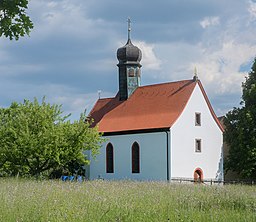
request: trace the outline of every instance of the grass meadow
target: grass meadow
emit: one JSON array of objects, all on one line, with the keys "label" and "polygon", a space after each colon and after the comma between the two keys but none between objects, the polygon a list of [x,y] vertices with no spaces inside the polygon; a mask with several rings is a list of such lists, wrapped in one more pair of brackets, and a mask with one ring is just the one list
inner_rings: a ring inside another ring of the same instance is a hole
[{"label": "grass meadow", "polygon": [[178,184],[162,182],[108,181],[104,181],[68,182],[44,180],[42,181],[19,179],[10,179],[0,178],[0,222],[8,222],[35,221],[52,222],[73,221],[77,222],[94,221],[200,221],[223,221],[227,222],[232,221],[256,221],[256,186],[228,185],[223,186],[213,185]]}]

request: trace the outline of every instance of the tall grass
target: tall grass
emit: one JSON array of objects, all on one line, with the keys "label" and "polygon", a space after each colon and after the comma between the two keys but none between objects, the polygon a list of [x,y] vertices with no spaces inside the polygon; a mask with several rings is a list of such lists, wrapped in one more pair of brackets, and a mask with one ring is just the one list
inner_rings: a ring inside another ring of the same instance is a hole
[{"label": "tall grass", "polygon": [[40,181],[16,179],[0,179],[0,221],[6,222],[37,221],[51,222],[60,221],[134,221],[226,221],[256,221],[256,186],[251,186],[231,185],[223,186],[189,185],[168,183],[164,182],[144,182],[122,181],[91,181],[79,183],[75,182],[49,181]]}]

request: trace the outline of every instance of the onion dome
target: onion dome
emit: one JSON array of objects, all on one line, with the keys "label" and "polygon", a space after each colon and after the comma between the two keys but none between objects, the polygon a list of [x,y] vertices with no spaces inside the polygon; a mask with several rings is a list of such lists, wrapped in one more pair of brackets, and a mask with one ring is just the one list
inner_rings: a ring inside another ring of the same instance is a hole
[{"label": "onion dome", "polygon": [[128,40],[125,46],[122,47],[117,50],[117,59],[119,60],[119,64],[130,63],[139,63],[141,61],[142,57],[142,53],[140,49],[136,46],[133,45],[129,37]]}]

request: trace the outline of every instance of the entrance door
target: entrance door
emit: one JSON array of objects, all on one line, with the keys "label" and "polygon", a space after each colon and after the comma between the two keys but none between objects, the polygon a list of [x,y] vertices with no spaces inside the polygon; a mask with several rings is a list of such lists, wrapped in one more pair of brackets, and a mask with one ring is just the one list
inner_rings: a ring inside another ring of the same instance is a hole
[{"label": "entrance door", "polygon": [[201,168],[196,168],[194,172],[194,181],[198,183],[204,182],[203,181],[203,172]]}]

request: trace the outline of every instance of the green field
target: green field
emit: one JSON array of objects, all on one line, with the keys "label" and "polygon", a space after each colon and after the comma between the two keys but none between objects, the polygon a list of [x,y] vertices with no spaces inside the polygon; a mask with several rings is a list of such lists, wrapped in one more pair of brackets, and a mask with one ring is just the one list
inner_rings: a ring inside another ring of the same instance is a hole
[{"label": "green field", "polygon": [[256,186],[229,185],[221,186],[217,186],[186,184],[188,185],[162,182],[105,181],[89,181],[80,183],[76,182],[48,181],[40,181],[20,179],[2,179],[0,181],[0,222],[6,222],[11,221],[15,222],[28,221],[43,222],[54,221],[132,221],[241,221],[256,221]]}]

